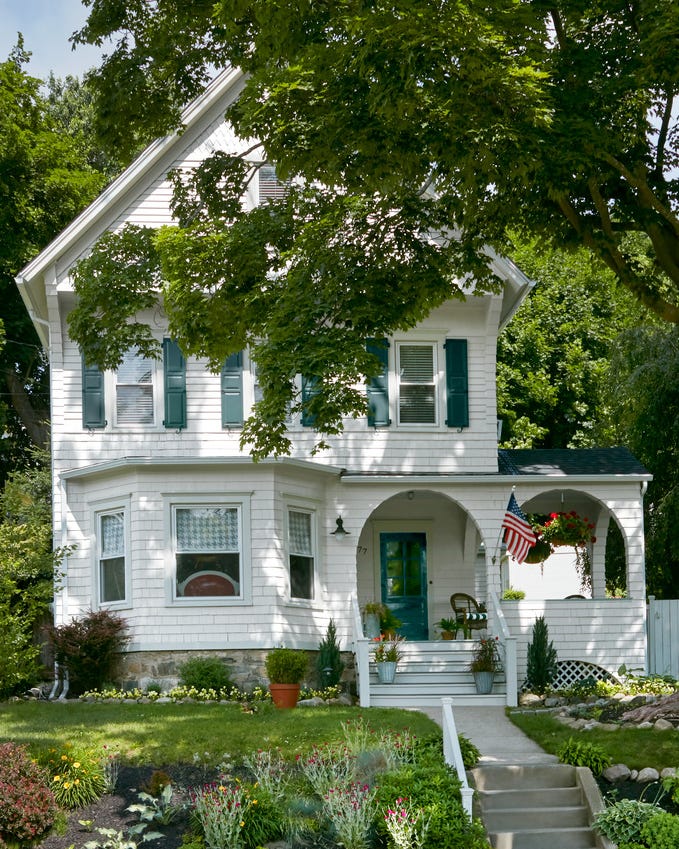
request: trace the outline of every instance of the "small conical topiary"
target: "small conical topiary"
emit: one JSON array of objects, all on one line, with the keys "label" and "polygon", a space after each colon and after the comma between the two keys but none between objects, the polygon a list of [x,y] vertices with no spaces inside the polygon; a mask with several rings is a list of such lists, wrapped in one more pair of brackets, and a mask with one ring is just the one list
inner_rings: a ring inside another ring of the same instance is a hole
[{"label": "small conical topiary", "polygon": [[333,619],[330,619],[324,640],[319,645],[319,653],[317,659],[317,670],[318,680],[321,688],[332,686],[339,684],[344,667],[336,634],[336,627]]},{"label": "small conical topiary", "polygon": [[537,693],[543,693],[555,678],[557,670],[557,652],[548,636],[548,627],[543,615],[534,622],[532,633],[532,641],[528,644],[527,653],[527,682],[528,688]]}]

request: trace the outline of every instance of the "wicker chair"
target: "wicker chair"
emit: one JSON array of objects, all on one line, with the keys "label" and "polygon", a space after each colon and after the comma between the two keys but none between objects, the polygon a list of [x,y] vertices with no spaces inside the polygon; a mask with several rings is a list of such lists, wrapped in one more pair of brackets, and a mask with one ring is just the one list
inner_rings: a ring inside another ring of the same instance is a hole
[{"label": "wicker chair", "polygon": [[470,595],[463,593],[453,593],[450,598],[450,603],[456,620],[462,627],[465,638],[469,638],[472,630],[481,630],[487,628],[487,613],[483,607]]}]

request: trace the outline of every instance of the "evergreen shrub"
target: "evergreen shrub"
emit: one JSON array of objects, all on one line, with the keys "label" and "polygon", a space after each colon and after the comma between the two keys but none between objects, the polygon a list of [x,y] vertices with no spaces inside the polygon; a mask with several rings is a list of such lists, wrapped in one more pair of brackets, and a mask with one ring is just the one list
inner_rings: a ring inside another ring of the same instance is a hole
[{"label": "evergreen shrub", "polygon": [[532,639],[527,648],[527,686],[536,693],[543,693],[549,686],[555,678],[557,669],[557,653],[548,636],[548,627],[543,615],[535,620],[532,631]]},{"label": "evergreen shrub", "polygon": [[193,687],[198,690],[211,690],[230,689],[232,685],[228,668],[223,661],[216,657],[208,657],[206,658],[192,658],[180,665],[179,672],[179,678],[180,684],[188,688]]}]

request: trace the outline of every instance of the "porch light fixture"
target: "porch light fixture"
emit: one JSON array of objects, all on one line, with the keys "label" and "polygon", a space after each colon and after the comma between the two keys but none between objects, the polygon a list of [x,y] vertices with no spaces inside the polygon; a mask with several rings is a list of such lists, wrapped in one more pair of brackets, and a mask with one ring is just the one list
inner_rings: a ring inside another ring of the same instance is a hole
[{"label": "porch light fixture", "polygon": [[336,529],[330,534],[337,538],[341,539],[350,534],[350,532],[345,529],[343,525],[343,520],[340,514],[336,520]]}]

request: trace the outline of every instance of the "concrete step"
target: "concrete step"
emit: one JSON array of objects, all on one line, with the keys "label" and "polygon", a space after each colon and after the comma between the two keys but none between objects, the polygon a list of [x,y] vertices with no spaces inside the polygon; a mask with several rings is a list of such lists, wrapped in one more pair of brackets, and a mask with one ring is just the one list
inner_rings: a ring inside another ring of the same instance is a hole
[{"label": "concrete step", "polygon": [[503,765],[478,767],[470,772],[477,790],[508,790],[512,791],[533,789],[577,787],[576,772],[575,767],[564,764],[538,764],[536,765]]},{"label": "concrete step", "polygon": [[547,807],[511,809],[502,809],[484,810],[483,821],[488,831],[496,833],[505,830],[523,831],[529,822],[531,828],[544,828],[548,829],[556,825],[560,828],[577,828],[588,827],[587,814],[583,804],[569,807]]},{"label": "concrete step", "polygon": [[579,805],[581,801],[581,792],[579,787],[532,789],[485,791],[476,791],[484,811],[491,812],[497,809],[506,810],[545,808],[567,808]]},{"label": "concrete step", "polygon": [[376,693],[377,687],[371,687],[370,704],[375,707],[415,707],[419,708],[423,707],[440,708],[442,697],[453,697],[456,706],[506,706],[506,693],[496,693],[485,695],[480,695],[475,692],[461,693],[449,690],[444,692],[428,694],[401,692],[401,688],[394,685],[382,685],[383,689]]},{"label": "concrete step", "polygon": [[470,779],[476,790],[475,804],[486,829],[490,843],[496,849],[590,849],[597,847],[596,837],[590,826],[592,806],[591,788],[584,789],[583,771],[564,764],[517,764],[511,765],[479,766],[470,772]]},{"label": "concrete step", "polygon": [[490,842],[494,849],[596,849],[596,841],[591,828],[572,829],[550,828],[547,829],[523,830],[519,832],[509,831],[490,834]]}]

